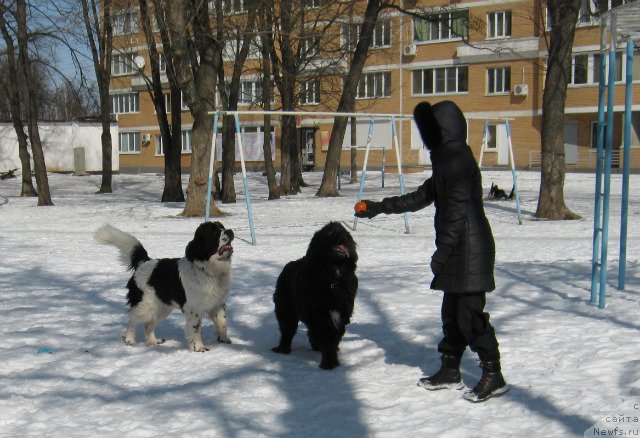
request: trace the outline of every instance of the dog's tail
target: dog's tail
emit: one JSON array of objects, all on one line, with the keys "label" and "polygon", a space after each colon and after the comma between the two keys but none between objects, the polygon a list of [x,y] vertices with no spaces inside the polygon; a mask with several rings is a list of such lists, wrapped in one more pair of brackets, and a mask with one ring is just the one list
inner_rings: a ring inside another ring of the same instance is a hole
[{"label": "dog's tail", "polygon": [[140,242],[135,237],[112,226],[107,224],[97,229],[93,236],[96,241],[102,244],[115,246],[120,251],[120,261],[130,269],[135,270],[143,263],[150,260],[146,250]]}]

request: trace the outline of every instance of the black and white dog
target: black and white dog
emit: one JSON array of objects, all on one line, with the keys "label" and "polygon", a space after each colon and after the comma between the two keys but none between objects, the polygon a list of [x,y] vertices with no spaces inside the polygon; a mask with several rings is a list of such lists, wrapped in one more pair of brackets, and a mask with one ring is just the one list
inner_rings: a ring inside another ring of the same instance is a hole
[{"label": "black and white dog", "polygon": [[358,279],[355,273],[358,259],[355,242],[349,232],[339,222],[330,222],[314,234],[304,257],[286,264],[278,278],[274,295],[275,312],[281,334],[279,345],[271,350],[276,353],[290,354],[292,341],[300,320],[307,326],[309,340],[313,350],[322,352],[320,367],[324,369],[332,369],[340,365],[337,354],[339,344],[352,315],[358,284]]},{"label": "black and white dog", "polygon": [[175,258],[150,259],[144,247],[135,237],[109,225],[104,225],[95,232],[94,237],[99,243],[116,246],[120,253],[120,260],[134,272],[127,285],[128,290],[127,299],[130,309],[130,322],[122,337],[126,345],[134,345],[136,325],[143,323],[146,340],[149,345],[162,344],[166,339],[156,339],[154,331],[158,323],[165,319],[174,308],[179,307],[186,316],[185,334],[189,350],[203,352],[208,350],[202,342],[202,320],[206,313],[210,316],[217,331],[219,342],[230,343],[227,333],[227,322],[225,301],[229,291],[231,276],[230,267],[233,248],[231,244],[235,234],[218,222],[205,222],[198,227],[192,241],[186,246],[185,257]]}]

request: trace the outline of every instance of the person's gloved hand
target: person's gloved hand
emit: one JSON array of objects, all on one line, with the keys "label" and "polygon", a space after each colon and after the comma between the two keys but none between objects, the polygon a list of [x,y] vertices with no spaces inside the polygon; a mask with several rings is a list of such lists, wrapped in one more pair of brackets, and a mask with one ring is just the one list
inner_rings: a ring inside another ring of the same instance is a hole
[{"label": "person's gloved hand", "polygon": [[450,255],[453,251],[453,247],[446,245],[440,245],[433,255],[430,263],[430,267],[434,276],[438,275],[442,270],[446,263]]},{"label": "person's gloved hand", "polygon": [[444,266],[445,265],[441,263],[432,258],[430,263],[430,267],[432,272],[434,276],[438,275]]},{"label": "person's gloved hand", "polygon": [[365,200],[358,202],[354,208],[355,210],[355,216],[359,218],[372,218],[376,216],[381,213],[381,208],[380,203],[368,200]]}]

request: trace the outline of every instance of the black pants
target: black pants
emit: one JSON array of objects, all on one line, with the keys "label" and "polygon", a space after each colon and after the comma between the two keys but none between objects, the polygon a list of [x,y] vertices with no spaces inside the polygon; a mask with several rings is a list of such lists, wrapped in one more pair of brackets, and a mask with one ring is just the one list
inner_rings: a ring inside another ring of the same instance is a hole
[{"label": "black pants", "polygon": [[500,356],[494,329],[489,321],[490,316],[484,309],[486,301],[486,292],[470,293],[452,293],[444,292],[442,307],[443,338],[437,347],[440,353],[460,357],[468,345],[472,351],[477,353],[481,361],[488,361],[499,360]]}]

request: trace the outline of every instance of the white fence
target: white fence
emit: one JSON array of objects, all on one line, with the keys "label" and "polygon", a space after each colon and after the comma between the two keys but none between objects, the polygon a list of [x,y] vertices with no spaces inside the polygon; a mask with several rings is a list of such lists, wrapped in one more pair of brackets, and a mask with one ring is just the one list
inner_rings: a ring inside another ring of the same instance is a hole
[{"label": "white fence", "polygon": [[[102,127],[100,123],[77,122],[49,122],[47,123],[39,123],[39,128],[47,170],[54,172],[69,172],[74,171],[74,148],[84,148],[85,170],[89,172],[102,172],[102,148],[101,141]],[[0,173],[13,169],[21,169],[21,164],[19,158],[17,137],[12,123],[0,123]],[[119,171],[118,133],[118,125],[114,122],[111,126],[112,148],[112,171]]]}]

